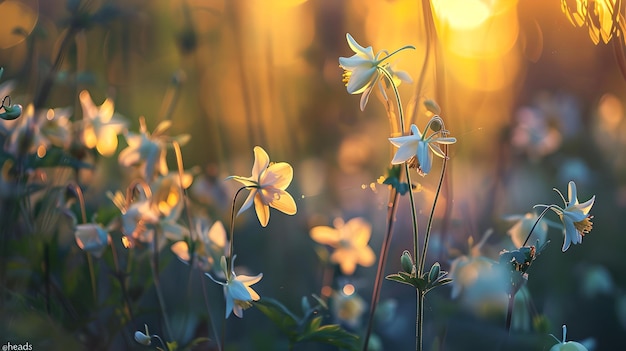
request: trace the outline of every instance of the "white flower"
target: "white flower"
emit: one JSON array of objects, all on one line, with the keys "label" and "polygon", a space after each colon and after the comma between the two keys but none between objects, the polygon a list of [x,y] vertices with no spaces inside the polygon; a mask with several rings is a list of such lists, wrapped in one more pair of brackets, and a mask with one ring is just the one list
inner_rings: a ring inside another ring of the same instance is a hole
[{"label": "white flower", "polygon": [[567,328],[565,324],[562,327],[563,333],[563,337],[562,342],[560,342],[551,347],[550,351],[588,351],[588,350],[583,344],[573,341],[566,341]]},{"label": "white flower", "polygon": [[429,126],[436,121],[440,120],[440,117],[436,116],[428,123],[423,135],[415,124],[410,125],[412,135],[389,138],[390,142],[398,149],[391,162],[393,164],[398,164],[406,162],[416,157],[419,165],[420,174],[425,175],[429,172],[432,166],[433,153],[442,158],[446,158],[445,154],[437,144],[452,144],[456,142],[456,138],[444,136],[448,133],[442,129],[433,133],[429,136],[425,136]]},{"label": "white flower", "polygon": [[[372,90],[381,77],[381,73],[378,69],[384,69],[393,77],[396,73],[399,80],[394,79],[394,83],[399,84],[401,79],[410,83],[411,79],[405,72],[399,71],[395,72],[388,66],[380,66],[384,61],[399,51],[409,48],[415,48],[411,46],[402,47],[389,55],[386,51],[382,51],[375,55],[371,46],[365,48],[358,44],[348,32],[346,36],[349,46],[356,53],[349,58],[343,57],[339,58],[340,67],[344,68],[343,80],[346,85],[348,93],[353,94],[362,94],[360,102],[360,109],[363,111],[367,103]],[[386,96],[381,86],[381,92]]]},{"label": "white flower", "polygon": [[140,134],[129,132],[126,136],[128,147],[121,151],[118,158],[119,162],[122,166],[127,167],[138,165],[142,165],[142,175],[145,180],[152,181],[155,171],[159,174],[163,175],[167,174],[168,170],[166,160],[166,150],[169,144],[173,141],[177,141],[182,146],[191,138],[188,134],[172,137],[167,136],[165,132],[170,128],[172,123],[169,120],[160,122],[152,133],[148,133],[145,118],[140,117]]},{"label": "white flower", "polygon": [[[205,273],[208,277],[216,283],[222,285],[223,287],[226,304],[225,318],[228,318],[232,312],[239,318],[243,318],[243,310],[252,306],[251,301],[258,301],[260,297],[250,286],[262,280],[263,274],[261,273],[256,276],[241,275],[237,276],[234,271],[231,271],[230,275],[226,282],[221,282],[215,279],[210,274]],[[221,265],[226,277],[228,275],[228,271],[225,257],[222,255]]]},{"label": "white flower", "polygon": [[[566,201],[563,195],[558,189],[554,189],[561,197],[565,204],[565,208],[555,205],[549,206],[560,218],[563,223],[564,243],[562,249],[563,253],[569,248],[571,243],[578,244],[582,243],[583,236],[591,231],[592,227],[591,217],[589,213],[595,201],[595,195],[587,201],[581,204],[578,200],[575,182],[571,181],[568,184],[568,200]],[[539,206],[548,207],[545,204]]]},{"label": "white flower", "polygon": [[98,258],[102,256],[103,252],[108,245],[109,237],[108,231],[99,224],[93,223],[88,223],[76,225],[74,233],[77,244],[81,249],[92,254]]},{"label": "white flower", "polygon": [[282,162],[270,164],[269,156],[263,148],[256,146],[254,149],[255,158],[252,170],[252,175],[249,177],[231,176],[227,178],[236,180],[251,190],[248,196],[237,215],[248,209],[254,203],[256,213],[260,223],[264,227],[268,225],[270,213],[268,207],[272,207],[288,215],[293,215],[298,211],[293,197],[285,190],[289,185],[293,178],[293,168],[287,162]]}]

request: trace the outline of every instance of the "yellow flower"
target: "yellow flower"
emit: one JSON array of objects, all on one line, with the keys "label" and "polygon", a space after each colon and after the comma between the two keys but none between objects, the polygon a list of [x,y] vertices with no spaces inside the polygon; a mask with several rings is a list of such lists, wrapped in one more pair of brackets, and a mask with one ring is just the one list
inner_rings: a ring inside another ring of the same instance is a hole
[{"label": "yellow flower", "polygon": [[270,213],[268,207],[272,207],[288,215],[293,215],[298,211],[293,197],[285,190],[291,182],[293,177],[293,168],[287,162],[274,163],[270,164],[269,157],[265,150],[259,146],[255,146],[254,151],[255,158],[251,177],[230,176],[226,179],[233,179],[241,183],[247,188],[251,190],[248,196],[237,215],[248,209],[254,203],[256,213],[260,223],[264,227],[268,225]]},{"label": "yellow flower", "polygon": [[126,122],[120,119],[114,112],[114,105],[113,101],[107,98],[100,107],[96,107],[88,91],[84,90],[80,92],[79,97],[83,112],[83,131],[82,136],[84,144],[87,148],[93,149],[95,147],[100,154],[104,156],[110,156],[116,151],[118,143],[117,137],[126,126]]},{"label": "yellow flower", "polygon": [[313,240],[321,244],[330,246],[335,249],[330,258],[332,262],[339,264],[343,274],[350,275],[354,273],[357,264],[366,267],[372,266],[375,260],[375,255],[373,251],[368,245],[371,234],[371,226],[362,218],[354,218],[345,223],[342,219],[338,218],[333,222],[335,228],[327,226],[318,226],[311,229],[310,234]]}]

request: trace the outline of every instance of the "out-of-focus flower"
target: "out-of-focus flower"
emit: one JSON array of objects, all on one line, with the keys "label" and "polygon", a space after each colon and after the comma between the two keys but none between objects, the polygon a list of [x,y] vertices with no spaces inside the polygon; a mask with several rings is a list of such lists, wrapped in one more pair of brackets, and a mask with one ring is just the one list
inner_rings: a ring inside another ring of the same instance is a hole
[{"label": "out-of-focus flower", "polygon": [[539,241],[538,247],[541,247],[546,241],[548,230],[548,224],[543,221],[539,222],[535,227],[535,223],[539,219],[537,214],[533,212],[529,212],[524,215],[513,215],[505,217],[506,220],[516,221],[515,223],[507,232],[516,248],[521,248],[534,225],[534,229],[527,243],[534,245]]},{"label": "out-of-focus flower", "polygon": [[258,301],[260,297],[250,286],[262,280],[263,274],[261,273],[256,276],[241,275],[237,276],[234,271],[231,271],[229,277],[228,274],[228,270],[225,257],[223,255],[220,263],[225,276],[228,276],[227,280],[225,282],[221,282],[215,279],[209,274],[205,273],[208,277],[216,283],[222,285],[223,287],[226,304],[225,318],[228,318],[232,312],[239,318],[243,318],[243,310],[252,306],[251,301]]},{"label": "out-of-focus flower", "polygon": [[11,125],[7,128],[10,135],[4,145],[5,151],[14,156],[19,157],[38,152],[41,154],[45,155],[45,151],[50,142],[42,136],[39,126],[35,119],[35,112],[33,104],[29,104],[24,110],[22,115],[19,119],[5,122],[5,125]]},{"label": "out-of-focus flower", "polygon": [[562,10],[572,25],[579,27],[588,26],[589,35],[593,43],[597,45],[601,40],[606,44],[614,37],[622,36],[625,31],[625,19],[622,13],[622,9],[617,6],[615,0],[594,1],[584,0],[561,0],[561,6]]},{"label": "out-of-focus flower", "polygon": [[126,136],[128,147],[121,151],[119,155],[119,162],[122,166],[127,167],[138,165],[142,166],[142,175],[146,180],[151,181],[155,173],[163,175],[167,174],[168,170],[166,160],[166,149],[171,143],[175,141],[182,146],[191,138],[188,134],[171,137],[164,134],[171,126],[171,121],[165,120],[158,124],[153,133],[149,133],[146,125],[145,118],[140,117],[140,134],[129,132]]},{"label": "out-of-focus flower", "polygon": [[54,109],[49,109],[44,116],[39,116],[37,122],[42,136],[48,140],[52,145],[66,149],[68,148],[71,142],[71,129],[72,125],[69,119],[72,109],[70,108],[58,108]]},{"label": "out-of-focus flower", "polygon": [[182,175],[182,182],[178,171],[170,172],[164,175],[158,176],[154,181],[149,184],[153,195],[153,201],[164,216],[168,216],[172,210],[183,202],[182,195],[182,189],[188,189],[192,184],[195,171],[185,172]]},{"label": "out-of-focus flower", "polygon": [[[399,85],[401,81],[411,82],[411,79],[406,72],[400,71],[395,71],[387,65],[380,65],[386,60],[399,51],[410,48],[415,48],[412,46],[406,46],[397,50],[390,54],[385,51],[381,51],[375,55],[371,46],[365,48],[358,44],[348,32],[346,36],[348,44],[355,54],[349,58],[343,57],[339,57],[339,64],[344,69],[343,80],[346,85],[348,93],[353,94],[362,94],[360,102],[360,108],[363,112],[373,88],[379,81],[382,74],[378,69],[385,69],[388,74],[394,78],[394,84]],[[387,96],[380,86],[381,91],[385,97]]]},{"label": "out-of-focus flower", "polygon": [[333,295],[332,306],[332,310],[335,317],[344,324],[354,329],[358,328],[361,323],[361,319],[366,307],[364,300],[356,293],[346,294],[343,292],[334,292]]},{"label": "out-of-focus flower", "polygon": [[492,309],[505,309],[508,302],[507,295],[509,291],[509,273],[500,265],[495,261],[482,255],[482,247],[493,232],[489,230],[476,245],[472,237],[468,238],[469,253],[458,257],[453,260],[450,267],[449,277],[453,279],[451,283],[452,288],[450,296],[454,299],[459,298],[464,306],[479,313]]},{"label": "out-of-focus flower", "polygon": [[270,215],[269,206],[289,215],[293,215],[298,211],[293,197],[285,190],[289,185],[293,178],[293,169],[290,164],[284,162],[274,163],[270,164],[269,156],[263,148],[257,145],[254,149],[255,158],[251,177],[231,176],[225,179],[234,179],[243,184],[246,188],[250,189],[250,193],[239,211],[237,215],[248,209],[254,203],[255,210],[260,223],[264,227],[268,225]]},{"label": "out-of-focus flower", "polygon": [[578,202],[576,185],[572,180],[568,184],[568,200],[566,200],[562,193],[558,189],[554,189],[561,197],[565,204],[565,208],[555,205],[535,205],[541,207],[548,207],[558,215],[563,223],[564,243],[562,249],[563,253],[569,248],[571,243],[578,244],[582,243],[583,236],[592,230],[592,224],[591,220],[594,216],[588,215],[595,201],[595,195],[590,199],[582,204]]},{"label": "out-of-focus flower", "polygon": [[595,297],[598,295],[605,295],[609,296],[612,294],[614,287],[613,281],[610,273],[607,268],[601,265],[588,265],[581,268],[582,270],[581,275],[582,279],[580,279],[582,293],[585,297],[590,299]]},{"label": "out-of-focus flower", "polygon": [[562,137],[560,131],[543,116],[540,111],[529,107],[520,108],[516,113],[516,123],[512,131],[511,142],[516,149],[525,151],[531,159],[537,159],[550,154],[557,150],[562,142]]},{"label": "out-of-focus flower", "polygon": [[74,232],[77,245],[83,250],[92,254],[97,258],[101,257],[109,242],[109,236],[108,231],[99,224],[95,223],[87,223],[85,224],[79,224],[75,226],[75,232]]},{"label": "out-of-focus flower", "polygon": [[188,244],[186,241],[178,241],[171,246],[171,249],[178,258],[187,264],[193,259],[193,264],[204,271],[210,271],[214,265],[223,255],[228,254],[225,250],[227,243],[226,232],[222,222],[216,221],[209,229],[207,221],[200,219],[196,219],[195,232],[200,237],[194,242],[193,257]]},{"label": "out-of-focus flower", "polygon": [[114,112],[114,104],[112,100],[108,98],[98,107],[96,107],[88,91],[84,90],[80,92],[79,97],[83,112],[83,122],[82,139],[85,146],[91,149],[95,148],[102,156],[110,156],[116,151],[118,143],[117,136],[126,128],[127,122],[122,119],[118,114]]},{"label": "out-of-focus flower", "polygon": [[[432,166],[433,153],[442,158],[446,158],[445,154],[441,149],[438,144],[452,144],[456,142],[456,138],[447,136],[447,131],[443,129],[440,117],[434,116],[429,122],[423,134],[415,124],[411,125],[411,135],[389,138],[390,142],[398,149],[391,162],[393,164],[400,164],[416,158],[418,164],[416,165],[421,175],[425,175],[429,173]],[[440,123],[441,129],[428,136],[425,135],[429,127],[435,123]]]},{"label": "out-of-focus flower", "polygon": [[563,333],[563,337],[562,342],[560,342],[551,347],[550,351],[588,351],[587,346],[586,348],[583,344],[573,341],[566,341],[567,328],[565,324],[562,327]]},{"label": "out-of-focus flower", "polygon": [[371,234],[371,225],[362,218],[354,218],[344,223],[342,219],[338,218],[333,221],[334,228],[327,226],[321,226],[313,227],[310,232],[312,239],[321,244],[330,246],[335,249],[329,259],[333,262],[339,264],[342,271],[345,275],[350,275],[354,273],[357,264],[366,267],[372,266],[375,260],[375,255],[373,251],[368,245]]}]

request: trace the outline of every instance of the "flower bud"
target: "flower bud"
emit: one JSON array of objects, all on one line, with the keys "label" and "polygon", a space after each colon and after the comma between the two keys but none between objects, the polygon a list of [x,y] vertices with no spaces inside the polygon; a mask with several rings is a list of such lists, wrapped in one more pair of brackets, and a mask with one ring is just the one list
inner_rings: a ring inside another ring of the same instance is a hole
[{"label": "flower bud", "polygon": [[5,105],[1,106],[4,108],[5,112],[0,113],[0,118],[4,119],[5,120],[14,120],[18,118],[22,114],[23,108],[20,104],[14,104],[9,106]]},{"label": "flower bud", "polygon": [[428,111],[432,112],[433,114],[437,115],[441,114],[441,110],[439,106],[434,100],[429,99],[424,101],[424,105]]},{"label": "flower bud", "polygon": [[136,331],[134,335],[134,339],[140,344],[147,346],[151,345],[151,337],[149,334],[148,327],[149,326],[145,325],[146,332],[144,333],[140,331]]},{"label": "flower bud", "polygon": [[404,272],[411,274],[412,274],[414,266],[412,258],[410,252],[409,252],[405,250],[402,255],[401,258],[401,266]]},{"label": "flower bud", "polygon": [[440,270],[440,264],[437,262],[435,262],[432,266],[429,273],[429,282],[433,282],[436,281],[439,276]]}]

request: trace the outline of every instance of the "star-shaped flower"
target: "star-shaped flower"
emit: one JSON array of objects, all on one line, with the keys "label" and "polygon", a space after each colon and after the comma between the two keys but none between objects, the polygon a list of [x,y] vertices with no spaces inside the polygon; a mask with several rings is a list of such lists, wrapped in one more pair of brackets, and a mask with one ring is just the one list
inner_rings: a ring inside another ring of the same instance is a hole
[{"label": "star-shaped flower", "polygon": [[[263,274],[261,273],[256,276],[241,275],[237,276],[233,270],[225,283],[214,279],[209,273],[204,273],[214,282],[223,286],[224,294],[226,301],[226,305],[225,318],[228,318],[232,312],[239,318],[243,318],[243,310],[252,306],[251,301],[258,301],[260,297],[250,286],[262,280]],[[228,271],[225,257],[223,255],[220,261],[225,276],[228,276]]]},{"label": "star-shaped flower", "polygon": [[190,138],[188,134],[172,137],[165,134],[172,124],[169,120],[160,122],[152,133],[148,132],[144,116],[140,118],[140,134],[129,132],[126,136],[128,147],[121,151],[118,158],[119,162],[122,166],[127,167],[138,165],[142,165],[142,175],[145,180],[151,181],[155,173],[163,175],[167,174],[168,170],[166,160],[166,149],[174,141],[178,142],[182,147]]},{"label": "star-shaped flower", "polygon": [[[348,93],[353,94],[362,94],[360,102],[360,108],[363,112],[373,88],[378,83],[382,73],[378,69],[385,69],[394,79],[394,84],[399,85],[401,79],[410,83],[411,79],[405,72],[399,71],[395,71],[387,65],[382,65],[385,60],[402,50],[415,47],[407,46],[401,48],[390,54],[384,50],[375,55],[371,46],[366,48],[357,43],[355,39],[347,32],[346,36],[348,44],[355,54],[350,57],[340,57],[339,60],[340,67],[344,68],[343,80],[346,85]],[[381,85],[380,87],[384,97],[387,97]]]},{"label": "star-shaped flower", "polygon": [[391,162],[393,164],[398,164],[406,162],[414,158],[417,159],[419,170],[421,175],[426,175],[430,170],[432,166],[433,153],[442,158],[447,157],[438,144],[452,144],[456,142],[456,138],[452,137],[447,137],[447,132],[442,128],[426,137],[426,132],[433,123],[440,121],[440,117],[435,116],[429,122],[423,135],[415,124],[411,125],[411,135],[389,138],[390,142],[398,149]]},{"label": "star-shaped flower", "polygon": [[342,219],[338,218],[333,223],[335,228],[327,226],[318,226],[311,229],[310,234],[313,240],[321,244],[330,246],[335,249],[330,258],[332,262],[339,264],[343,274],[350,275],[354,273],[357,264],[366,267],[371,266],[375,260],[375,255],[372,249],[368,245],[371,234],[371,225],[362,218],[357,218],[352,219],[345,223]]},{"label": "star-shaped flower", "polygon": [[256,213],[260,223],[264,227],[268,225],[270,213],[268,207],[272,207],[288,215],[293,215],[298,211],[293,197],[285,190],[291,182],[293,177],[293,168],[288,163],[284,162],[274,163],[270,164],[269,156],[263,148],[257,145],[254,149],[255,158],[251,177],[230,176],[226,179],[233,179],[241,183],[247,188],[251,190],[248,196],[237,215],[248,209],[254,203]]},{"label": "star-shaped flower", "polygon": [[571,243],[578,244],[582,243],[583,236],[592,230],[592,224],[591,220],[593,217],[589,213],[595,201],[595,195],[590,199],[582,204],[578,202],[576,185],[572,180],[568,184],[568,200],[566,201],[563,195],[558,189],[554,189],[561,197],[565,204],[565,208],[555,205],[545,206],[547,205],[538,205],[544,207],[550,207],[560,218],[563,224],[564,243],[562,249],[563,253],[569,248]]},{"label": "star-shaped flower", "polygon": [[192,263],[197,267],[208,272],[213,268],[215,262],[219,261],[221,256],[228,254],[225,250],[228,242],[226,236],[226,232],[222,222],[217,221],[209,228],[207,220],[201,219],[196,219],[195,232],[200,238],[192,244],[193,248],[190,249],[188,242],[183,240],[178,241],[171,246],[172,252],[181,260],[186,263]]},{"label": "star-shaped flower", "polygon": [[79,97],[83,112],[83,129],[82,136],[85,147],[92,149],[96,148],[99,153],[104,156],[110,156],[116,151],[118,143],[117,137],[123,130],[126,126],[126,121],[122,120],[114,111],[114,104],[112,100],[107,97],[100,107],[96,107],[88,91],[84,90],[80,92]]}]

